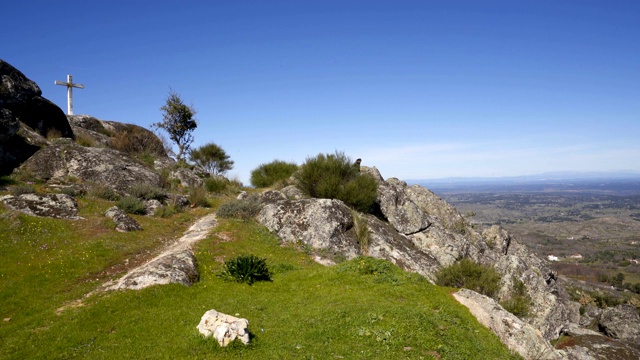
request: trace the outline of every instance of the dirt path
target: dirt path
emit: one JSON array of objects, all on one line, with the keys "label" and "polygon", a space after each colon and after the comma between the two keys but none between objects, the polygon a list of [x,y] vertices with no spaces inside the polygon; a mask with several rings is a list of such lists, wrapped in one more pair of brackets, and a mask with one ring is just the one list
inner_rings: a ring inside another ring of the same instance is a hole
[{"label": "dirt path", "polygon": [[[111,290],[128,289],[140,289],[149,286],[159,284],[164,284],[177,281],[169,274],[173,271],[179,273],[188,273],[189,269],[185,268],[192,265],[197,274],[195,267],[195,260],[189,264],[187,260],[190,258],[194,259],[191,246],[200,240],[204,239],[217,224],[216,214],[214,213],[205,216],[199,219],[185,231],[183,235],[172,244],[167,247],[158,255],[152,259],[130,270],[118,280],[113,280],[104,284],[95,290],[87,294],[81,299],[70,302],[59,308],[56,312],[60,315],[66,308],[79,307],[84,305],[83,300],[97,293]],[[132,283],[137,283],[139,286],[131,286]]]}]

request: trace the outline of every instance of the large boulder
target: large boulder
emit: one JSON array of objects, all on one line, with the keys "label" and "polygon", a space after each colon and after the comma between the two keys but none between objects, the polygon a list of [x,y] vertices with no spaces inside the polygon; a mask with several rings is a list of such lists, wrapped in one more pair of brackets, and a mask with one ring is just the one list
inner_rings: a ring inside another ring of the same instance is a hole
[{"label": "large boulder", "polygon": [[630,340],[637,343],[640,342],[640,316],[636,307],[632,305],[625,304],[604,309],[600,318],[599,323],[600,330],[605,334],[615,339]]},{"label": "large boulder", "polygon": [[457,301],[466,306],[479,322],[491,330],[496,334],[503,344],[520,355],[525,359],[563,359],[562,354],[554,349],[546,338],[545,339],[539,330],[528,324],[507,311],[493,299],[486,296],[467,289],[463,289],[453,294]]},{"label": "large boulder", "polygon": [[22,137],[18,130],[19,126],[24,126],[43,137],[61,137],[74,138],[73,132],[63,111],[57,106],[41,96],[42,92],[36,83],[29,79],[21,72],[6,62],[0,59],[0,131],[0,171],[0,175],[7,175],[16,167],[31,156],[40,146]]},{"label": "large boulder", "polygon": [[119,290],[130,289],[137,290],[156,285],[161,285],[175,283],[190,286],[199,280],[199,273],[197,267],[197,262],[192,250],[189,248],[184,248],[179,250],[163,253],[148,263],[127,274],[116,283],[108,288],[112,290]]},{"label": "large boulder", "polygon": [[84,218],[78,216],[78,209],[77,204],[71,196],[64,194],[39,194],[29,193],[17,196],[7,195],[0,197],[0,201],[10,208],[23,213],[34,216],[76,220]]},{"label": "large boulder", "polygon": [[350,210],[343,202],[333,199],[311,199],[289,200],[280,192],[273,190],[265,193],[262,198],[265,203],[258,215],[258,221],[280,237],[284,242],[293,243],[301,242],[313,248],[339,251],[349,259],[357,255],[355,243],[352,237],[346,236],[346,232],[354,225]]},{"label": "large boulder", "polygon": [[108,148],[99,148],[83,147],[70,140],[59,139],[48,146],[38,151],[15,171],[32,179],[55,183],[63,183],[72,178],[91,183],[102,184],[110,187],[122,194],[126,194],[129,188],[135,184],[142,183],[160,186],[160,176],[140,162],[128,156],[124,153]]}]

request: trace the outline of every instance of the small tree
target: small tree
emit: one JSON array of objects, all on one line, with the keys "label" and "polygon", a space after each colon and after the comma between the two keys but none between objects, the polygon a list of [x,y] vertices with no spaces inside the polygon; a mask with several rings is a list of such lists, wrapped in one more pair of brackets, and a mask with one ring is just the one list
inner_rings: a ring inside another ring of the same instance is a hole
[{"label": "small tree", "polygon": [[233,168],[234,163],[221,147],[220,147],[214,143],[209,143],[190,152],[189,159],[198,166],[212,175],[222,174]]},{"label": "small tree", "polygon": [[197,123],[194,118],[196,111],[192,105],[189,106],[184,104],[178,93],[170,89],[165,105],[160,108],[163,113],[163,121],[151,124],[157,128],[162,129],[168,133],[169,137],[178,147],[178,152],[175,158],[179,161],[182,160],[182,156],[188,151],[193,140],[192,132],[197,128]]}]

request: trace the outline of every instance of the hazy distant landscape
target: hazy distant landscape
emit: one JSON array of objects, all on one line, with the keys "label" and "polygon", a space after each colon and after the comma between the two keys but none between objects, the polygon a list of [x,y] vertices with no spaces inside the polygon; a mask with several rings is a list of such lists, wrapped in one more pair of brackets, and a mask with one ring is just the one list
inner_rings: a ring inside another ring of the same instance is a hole
[{"label": "hazy distant landscape", "polygon": [[632,173],[613,174],[591,174],[577,178],[561,174],[492,179],[454,179],[413,181],[430,189],[458,208],[462,214],[466,214],[471,222],[482,228],[496,224],[505,228],[542,257],[556,256],[559,261],[552,261],[553,266],[560,274],[583,280],[598,282],[621,273],[629,287],[640,282],[640,266],[633,260],[640,260],[640,175]]}]

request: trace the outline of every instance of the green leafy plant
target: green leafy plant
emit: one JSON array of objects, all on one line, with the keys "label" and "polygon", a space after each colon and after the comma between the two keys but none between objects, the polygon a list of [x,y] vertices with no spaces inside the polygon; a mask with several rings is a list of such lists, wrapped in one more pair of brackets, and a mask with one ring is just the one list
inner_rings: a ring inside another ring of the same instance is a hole
[{"label": "green leafy plant", "polygon": [[239,200],[235,200],[221,205],[217,211],[217,215],[222,218],[234,218],[246,220],[251,218],[255,216],[259,213],[260,209],[260,202],[257,196],[250,196],[246,198]]},{"label": "green leafy plant", "polygon": [[478,264],[467,258],[465,258],[447,267],[442,268],[436,275],[436,285],[460,288],[466,288],[493,298],[497,294],[501,277],[495,269]]},{"label": "green leafy plant", "polygon": [[359,168],[344,153],[336,151],[335,154],[320,154],[314,158],[307,158],[306,161],[294,175],[299,187],[305,194],[315,198],[321,198],[338,199],[357,210],[363,212],[370,212],[377,197],[377,184],[371,175],[359,172]]},{"label": "green leafy plant", "polygon": [[272,275],[266,263],[266,259],[257,257],[253,255],[242,255],[225,261],[223,269],[219,275],[221,278],[227,281],[234,281],[251,285],[257,281],[272,281]]},{"label": "green leafy plant", "polygon": [[134,214],[145,214],[146,208],[143,202],[139,198],[131,196],[126,196],[119,200],[116,204],[117,207],[123,210],[127,213]]},{"label": "green leafy plant", "polygon": [[260,188],[273,186],[275,183],[283,182],[291,177],[292,175],[298,168],[297,164],[291,162],[287,162],[279,160],[274,160],[272,162],[260,165],[255,169],[251,173],[250,181],[253,186]]},{"label": "green leafy plant", "polygon": [[225,173],[233,168],[234,163],[222,148],[214,143],[209,143],[193,150],[189,154],[189,160],[196,164],[199,167],[213,176]]}]

